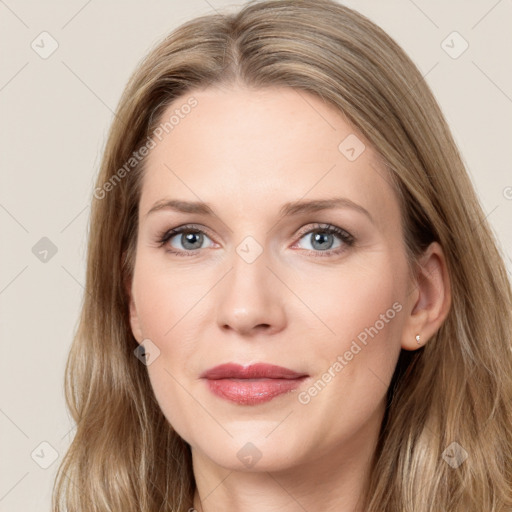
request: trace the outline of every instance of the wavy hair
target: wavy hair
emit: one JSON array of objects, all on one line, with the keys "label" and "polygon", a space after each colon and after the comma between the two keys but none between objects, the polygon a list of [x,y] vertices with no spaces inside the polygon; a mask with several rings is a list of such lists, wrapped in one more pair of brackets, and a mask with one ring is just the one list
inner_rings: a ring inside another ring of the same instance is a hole
[{"label": "wavy hair", "polygon": [[[202,16],[180,26],[151,50],[130,78],[120,100],[107,140],[91,206],[85,288],[80,319],[68,358],[65,377],[66,401],[77,430],[54,480],[53,511],[124,512],[183,512],[192,507],[195,487],[190,448],[166,420],[154,396],[145,366],[133,354],[138,345],[130,329],[128,285],[133,273],[141,182],[146,158],[134,159],[134,152],[152,139],[168,104],[206,87],[239,84],[256,89],[284,86],[314,94],[337,109],[371,142],[389,171],[400,202],[404,238],[411,269],[431,241],[437,241],[445,253],[453,301],[445,322],[425,346],[415,351],[401,351],[388,393],[388,402],[366,490],[365,512],[502,512],[512,509],[512,293],[502,254],[490,228],[442,112],[419,70],[393,39],[364,16],[331,0],[271,0],[250,2],[237,12]],[[456,469],[445,461],[446,451],[455,449],[468,456]]]}]

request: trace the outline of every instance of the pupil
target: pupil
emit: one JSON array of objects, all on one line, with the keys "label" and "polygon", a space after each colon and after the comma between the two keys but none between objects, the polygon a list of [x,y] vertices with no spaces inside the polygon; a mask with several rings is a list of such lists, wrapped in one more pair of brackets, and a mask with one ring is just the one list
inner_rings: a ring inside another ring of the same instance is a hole
[{"label": "pupil", "polygon": [[[184,236],[185,241],[183,244],[184,248],[195,249],[198,248],[193,246],[193,245],[199,241],[199,247],[201,246],[202,238],[202,234],[200,233],[189,233]],[[192,245],[192,247],[189,246]]]},{"label": "pupil", "polygon": [[332,241],[331,239],[331,243],[327,243],[325,246],[327,237],[332,237],[332,235],[330,234],[321,234],[317,233],[312,236],[314,236],[313,247],[315,247],[315,243],[319,242],[321,246],[316,248],[323,249],[329,249],[332,245]]}]

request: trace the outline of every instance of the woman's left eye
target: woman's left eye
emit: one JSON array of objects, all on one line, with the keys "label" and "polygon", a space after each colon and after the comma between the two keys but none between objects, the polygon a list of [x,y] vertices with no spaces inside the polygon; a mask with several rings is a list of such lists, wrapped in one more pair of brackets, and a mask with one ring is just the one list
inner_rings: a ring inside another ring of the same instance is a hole
[{"label": "woman's left eye", "polygon": [[[304,248],[316,256],[329,256],[335,254],[339,254],[345,250],[347,246],[354,246],[355,239],[351,234],[344,230],[335,226],[327,224],[325,225],[316,224],[313,228],[301,235],[299,242],[304,239],[309,243],[311,248]],[[167,252],[181,256],[194,256],[198,250],[203,249],[203,243],[207,240],[211,240],[201,228],[189,225],[172,229],[161,234],[158,238],[159,247],[166,245]],[[335,245],[337,237],[339,245]]]},{"label": "woman's left eye", "polygon": [[[306,250],[313,251],[315,256],[328,256],[334,254],[338,254],[342,252],[347,248],[343,246],[352,246],[356,239],[348,232],[336,226],[330,225],[318,225],[313,229],[311,229],[304,234],[300,239],[301,240],[305,239],[309,244],[311,248],[307,247]],[[336,237],[340,242],[336,247],[335,245]]]}]

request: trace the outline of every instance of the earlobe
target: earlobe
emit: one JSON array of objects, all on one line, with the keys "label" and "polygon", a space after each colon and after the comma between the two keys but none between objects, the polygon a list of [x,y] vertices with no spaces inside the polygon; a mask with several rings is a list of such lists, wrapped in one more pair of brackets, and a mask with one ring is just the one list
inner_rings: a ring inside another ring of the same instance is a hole
[{"label": "earlobe", "polygon": [[402,348],[406,350],[415,350],[425,345],[428,341],[439,329],[449,313],[451,302],[451,288],[448,270],[443,251],[439,243],[433,241],[419,261],[418,271],[413,290],[409,295],[411,301],[407,309],[410,313],[406,321],[402,334]]}]

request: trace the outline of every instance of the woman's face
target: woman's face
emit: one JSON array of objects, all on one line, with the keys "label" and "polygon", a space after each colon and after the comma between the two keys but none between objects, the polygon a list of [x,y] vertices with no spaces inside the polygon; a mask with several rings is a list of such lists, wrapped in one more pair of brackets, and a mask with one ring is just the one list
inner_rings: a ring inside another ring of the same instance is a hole
[{"label": "woman's face", "polygon": [[[385,397],[403,341],[405,322],[414,302],[402,235],[399,204],[387,173],[374,150],[336,110],[310,94],[286,88],[261,90],[235,89],[204,89],[179,99],[164,113],[163,124],[175,113],[173,123],[156,132],[155,145],[148,157],[139,208],[139,231],[131,296],[131,322],[133,333],[149,352],[147,368],[157,400],[170,424],[191,446],[195,455],[225,468],[275,470],[299,465],[327,455],[346,460],[374,442],[385,408]],[[269,373],[210,373],[210,379],[203,377],[209,369],[229,363],[244,366],[262,363],[287,368],[295,374]],[[165,233],[178,227],[184,232],[167,236],[165,243],[158,242]]]}]

